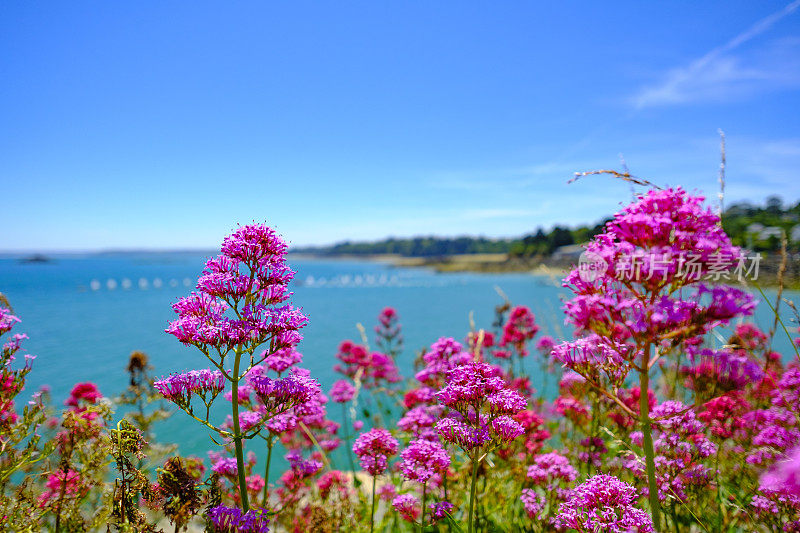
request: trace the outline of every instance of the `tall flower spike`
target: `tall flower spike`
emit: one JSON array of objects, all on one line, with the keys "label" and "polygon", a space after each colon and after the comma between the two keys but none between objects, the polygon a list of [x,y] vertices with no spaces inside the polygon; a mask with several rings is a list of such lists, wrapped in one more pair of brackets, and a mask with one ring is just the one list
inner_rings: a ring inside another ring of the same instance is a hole
[{"label": "tall flower spike", "polygon": [[[253,224],[240,227],[223,241],[220,255],[207,261],[205,268],[197,283],[197,291],[172,305],[179,317],[165,329],[184,344],[195,346],[219,368],[229,368],[225,373],[184,374],[163,379],[154,385],[163,395],[194,416],[190,404],[193,394],[201,394],[207,407],[223,388],[224,380],[231,381],[231,431],[226,433],[235,445],[238,480],[238,493],[244,513],[242,520],[249,516],[248,484],[244,474],[243,439],[253,436],[268,419],[309,401],[320,389],[314,380],[295,372],[288,378],[273,380],[263,375],[263,369],[254,370],[262,362],[280,374],[301,359],[293,349],[302,338],[299,331],[309,321],[301,311],[285,303],[291,295],[287,287],[294,274],[286,264],[287,243],[270,228],[262,224]],[[239,404],[248,405],[251,388],[262,403],[255,411],[239,414]],[[246,376],[248,381],[240,398],[240,380]],[[256,358],[255,352],[263,345],[270,346]],[[207,408],[205,424],[210,427]],[[285,428],[291,425],[287,420],[283,420]],[[272,424],[271,432],[280,424]]]}]

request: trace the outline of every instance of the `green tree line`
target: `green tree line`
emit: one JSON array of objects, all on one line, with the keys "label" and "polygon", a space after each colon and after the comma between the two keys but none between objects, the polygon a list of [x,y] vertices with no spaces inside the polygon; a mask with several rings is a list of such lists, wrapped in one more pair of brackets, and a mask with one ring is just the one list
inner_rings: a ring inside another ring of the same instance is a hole
[{"label": "green tree line", "polygon": [[[597,224],[572,227],[557,225],[548,231],[541,227],[519,238],[453,237],[424,236],[408,238],[389,238],[372,242],[360,242],[346,241],[329,246],[293,248],[292,252],[322,255],[371,255],[392,254],[409,257],[433,257],[468,254],[504,253],[517,258],[546,257],[562,246],[585,243],[601,231],[609,218]],[[775,251],[781,248],[780,230],[786,232],[790,250],[800,249],[800,242],[792,239],[792,232],[800,222],[800,202],[790,206],[784,206],[781,197],[769,196],[763,206],[745,202],[738,202],[727,207],[722,215],[723,227],[735,245],[758,251]]]}]

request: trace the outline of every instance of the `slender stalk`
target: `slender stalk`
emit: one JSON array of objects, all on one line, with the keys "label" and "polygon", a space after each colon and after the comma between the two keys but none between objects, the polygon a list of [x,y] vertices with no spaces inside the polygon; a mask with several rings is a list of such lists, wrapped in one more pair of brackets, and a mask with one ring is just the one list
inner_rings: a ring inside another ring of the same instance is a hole
[{"label": "slender stalk", "polygon": [[644,370],[640,372],[640,422],[642,427],[644,452],[645,454],[648,485],[649,500],[651,508],[651,513],[656,532],[660,529],[660,507],[655,475],[654,450],[652,437],[651,420],[649,414],[649,373],[650,343],[645,346],[643,353],[643,362],[642,367]]},{"label": "slender stalk", "polygon": [[376,481],[377,476],[373,476],[372,483],[372,501],[371,505],[370,526],[370,533],[374,533],[374,515],[375,511]]},{"label": "slender stalk", "polygon": [[595,443],[595,439],[597,435],[600,415],[599,400],[596,394],[593,395],[592,412],[592,417],[590,429],[590,437],[588,449],[589,460],[587,462],[587,474],[591,477],[594,467],[592,454],[594,451]]},{"label": "slender stalk", "polygon": [[269,474],[272,452],[274,443],[271,435],[267,441],[268,451],[266,464],[264,478],[264,486],[262,498],[262,507],[266,508],[267,506],[269,476]]},{"label": "slender stalk", "polygon": [[234,427],[234,433],[233,437],[236,455],[239,485],[239,489],[243,513],[249,512],[249,504],[245,477],[244,462],[242,440],[239,418],[239,397],[238,392],[239,370],[241,350],[238,346],[235,352],[235,358],[232,385],[232,415]]},{"label": "slender stalk", "polygon": [[540,395],[546,397],[546,393],[548,384],[548,378],[549,374],[547,366],[547,362],[544,360],[544,356],[540,356],[542,357],[540,364],[540,369],[542,376],[542,382],[541,386]]},{"label": "slender stalk", "polygon": [[421,533],[425,530],[425,516],[426,494],[426,483],[422,483],[422,509],[421,513],[420,532]]},{"label": "slender stalk", "polygon": [[355,468],[353,456],[352,445],[350,444],[349,425],[349,421],[347,415],[347,409],[344,403],[342,403],[343,419],[343,424],[347,453],[353,485],[355,486]]},{"label": "slender stalk", "polygon": [[[444,501],[449,501],[448,492],[448,486],[447,473],[446,470],[443,474]],[[451,519],[447,521],[448,532],[452,531],[452,521]]]},{"label": "slender stalk", "polygon": [[471,478],[468,521],[468,533],[472,533],[473,531],[474,506],[475,500],[477,475],[479,462],[478,459],[478,453],[477,451],[473,453],[472,462],[472,474]]}]

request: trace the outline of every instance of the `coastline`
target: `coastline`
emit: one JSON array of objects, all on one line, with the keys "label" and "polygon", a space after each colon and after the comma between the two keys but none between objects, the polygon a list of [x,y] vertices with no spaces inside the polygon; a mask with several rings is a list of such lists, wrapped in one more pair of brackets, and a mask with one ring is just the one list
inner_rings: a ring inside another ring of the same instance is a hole
[{"label": "coastline", "polygon": [[[526,273],[536,276],[544,276],[560,281],[573,266],[575,261],[565,260],[555,260],[550,257],[526,258],[510,258],[505,254],[462,254],[428,257],[412,257],[395,254],[323,254],[302,253],[293,255],[297,258],[368,261],[386,263],[394,267],[417,268],[427,268],[439,273],[458,273],[462,272],[485,273]],[[762,259],[756,284],[761,287],[773,288],[778,286],[778,272],[781,265],[780,256],[771,255]],[[790,259],[787,262],[783,285],[787,289],[800,290],[800,258]],[[748,281],[745,285],[753,285]]]}]

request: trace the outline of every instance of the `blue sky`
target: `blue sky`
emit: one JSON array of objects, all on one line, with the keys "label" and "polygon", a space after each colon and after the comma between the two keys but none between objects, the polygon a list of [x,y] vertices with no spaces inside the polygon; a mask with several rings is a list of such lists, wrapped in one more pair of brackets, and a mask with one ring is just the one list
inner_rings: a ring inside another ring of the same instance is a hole
[{"label": "blue sky", "polygon": [[633,173],[656,182],[699,189],[716,198],[720,127],[728,138],[727,204],[742,198],[759,202],[775,192],[794,203],[800,196],[800,1],[788,2],[451,2],[3,2],[0,7],[0,173],[4,220],[0,250],[85,250],[128,247],[167,248],[215,247],[238,222],[267,221],[297,245],[425,234],[515,236],[542,226],[594,222],[630,198],[630,187],[602,176],[567,184],[574,171],[620,167],[620,153]]}]

